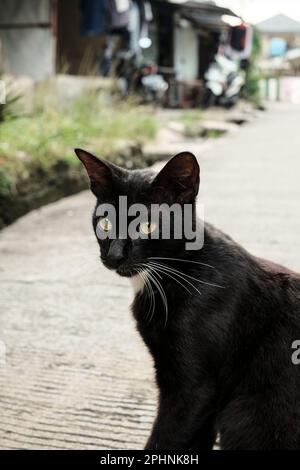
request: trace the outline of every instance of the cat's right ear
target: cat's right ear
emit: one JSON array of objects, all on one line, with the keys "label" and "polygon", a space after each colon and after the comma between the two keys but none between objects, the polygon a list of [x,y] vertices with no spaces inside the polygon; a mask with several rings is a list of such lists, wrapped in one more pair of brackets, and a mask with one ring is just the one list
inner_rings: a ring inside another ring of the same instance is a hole
[{"label": "cat's right ear", "polygon": [[111,191],[113,186],[113,169],[110,164],[103,161],[86,151],[81,149],[75,149],[75,153],[84,165],[90,180],[90,187],[95,196],[99,198],[104,197],[107,193]]}]

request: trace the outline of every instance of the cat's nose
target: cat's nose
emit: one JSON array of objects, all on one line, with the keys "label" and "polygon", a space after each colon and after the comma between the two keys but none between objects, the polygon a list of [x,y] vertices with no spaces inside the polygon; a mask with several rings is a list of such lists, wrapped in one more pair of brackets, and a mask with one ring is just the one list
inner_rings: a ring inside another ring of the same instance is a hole
[{"label": "cat's nose", "polygon": [[124,254],[124,250],[125,246],[123,242],[125,241],[123,240],[113,240],[110,245],[109,250],[107,254],[107,261],[112,268],[117,268],[125,260]]}]

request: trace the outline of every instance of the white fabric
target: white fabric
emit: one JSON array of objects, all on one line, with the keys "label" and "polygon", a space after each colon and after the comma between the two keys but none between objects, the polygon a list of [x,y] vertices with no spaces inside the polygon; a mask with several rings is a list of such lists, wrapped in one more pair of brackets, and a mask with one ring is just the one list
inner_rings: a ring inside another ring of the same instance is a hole
[{"label": "white fabric", "polygon": [[115,0],[116,9],[118,13],[123,13],[129,10],[130,4],[129,0]]}]

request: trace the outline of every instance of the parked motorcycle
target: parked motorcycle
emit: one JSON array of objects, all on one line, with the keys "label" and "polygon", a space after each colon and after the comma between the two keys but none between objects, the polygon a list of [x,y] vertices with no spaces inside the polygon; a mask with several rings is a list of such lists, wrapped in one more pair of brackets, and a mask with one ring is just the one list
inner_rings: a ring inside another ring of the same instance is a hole
[{"label": "parked motorcycle", "polygon": [[156,65],[151,63],[145,64],[138,66],[136,64],[136,57],[128,52],[126,53],[118,53],[118,61],[116,69],[117,81],[119,89],[124,97],[133,92],[139,95],[143,103],[153,103],[160,104],[163,102],[163,98],[168,88],[168,84],[163,77],[163,76],[158,73],[158,69]]},{"label": "parked motorcycle", "polygon": [[143,97],[144,101],[148,103],[152,103],[161,104],[164,96],[168,88],[168,84],[163,77],[158,72],[157,66],[153,64],[148,64],[141,67],[139,72],[140,74],[139,80],[137,84],[137,90],[141,92]]},{"label": "parked motorcycle", "polygon": [[224,106],[229,108],[236,104],[241,96],[242,90],[245,83],[245,72],[239,69],[236,63],[223,55],[217,54],[215,57],[215,61],[210,65],[205,75],[206,87],[204,101],[204,106],[219,105]]}]

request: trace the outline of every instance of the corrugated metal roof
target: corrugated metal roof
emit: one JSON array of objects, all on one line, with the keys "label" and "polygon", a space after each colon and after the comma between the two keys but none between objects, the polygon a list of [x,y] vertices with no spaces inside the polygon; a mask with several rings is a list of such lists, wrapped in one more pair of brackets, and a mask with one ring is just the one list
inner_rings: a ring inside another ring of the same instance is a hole
[{"label": "corrugated metal roof", "polygon": [[213,31],[221,31],[229,28],[228,24],[223,21],[222,16],[225,15],[238,17],[232,10],[225,7],[218,6],[215,2],[202,0],[203,1],[189,0],[180,1],[178,0],[155,0],[157,3],[168,4],[177,11],[181,13],[182,16],[191,21],[199,28],[204,28],[204,30]]},{"label": "corrugated metal roof", "polygon": [[201,27],[206,30],[215,31],[220,31],[228,28],[228,25],[222,21],[222,15],[211,12],[206,12],[188,9],[184,9],[182,12],[183,17],[193,22],[195,26]]},{"label": "corrugated metal roof", "polygon": [[300,22],[297,21],[283,14],[278,14],[258,24],[257,25],[258,30],[264,33],[300,33]]},{"label": "corrugated metal roof", "polygon": [[166,3],[171,5],[175,7],[179,7],[181,11],[182,10],[188,11],[194,11],[197,16],[202,15],[203,20],[205,14],[207,18],[212,15],[219,15],[219,16],[223,15],[238,16],[233,11],[228,8],[219,6],[213,1],[209,0],[155,0],[156,2],[161,3]]},{"label": "corrugated metal roof", "polygon": [[155,0],[162,3],[167,3],[172,4],[178,6],[188,7],[197,9],[204,8],[207,10],[214,11],[224,11],[229,12],[227,11],[233,12],[226,7],[222,7],[218,5],[214,1],[210,0]]}]

